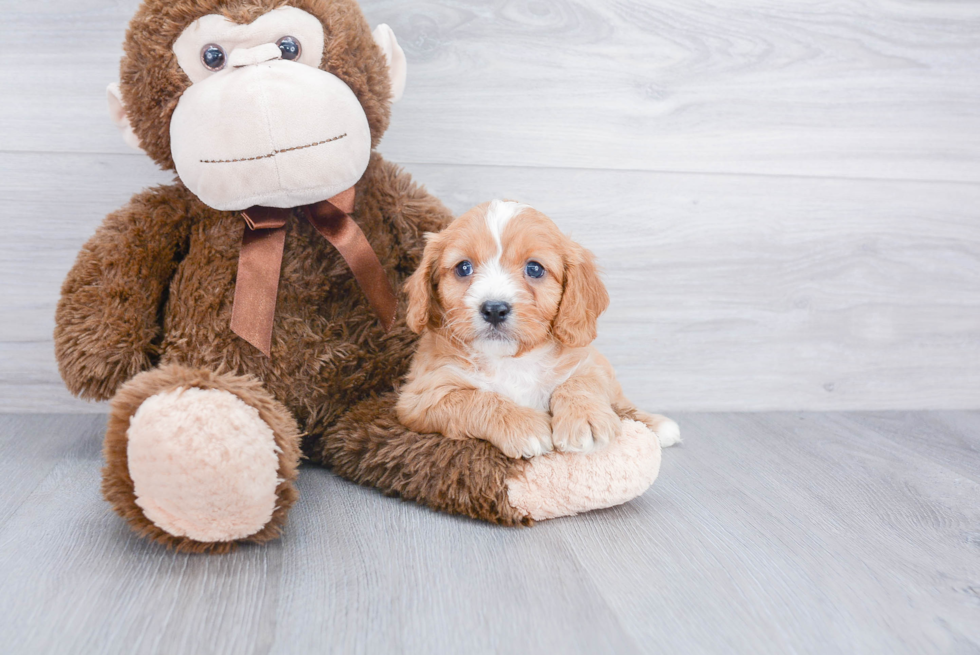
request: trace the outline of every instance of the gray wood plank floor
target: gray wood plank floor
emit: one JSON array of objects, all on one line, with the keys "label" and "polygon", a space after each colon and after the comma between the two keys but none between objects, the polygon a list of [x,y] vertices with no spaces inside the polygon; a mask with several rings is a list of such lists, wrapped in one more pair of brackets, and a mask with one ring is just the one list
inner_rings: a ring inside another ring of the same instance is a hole
[{"label": "gray wood plank floor", "polygon": [[678,415],[687,442],[666,452],[661,478],[644,497],[618,508],[513,531],[440,515],[351,484],[321,469],[307,466],[300,477],[301,498],[282,541],[217,557],[176,555],[134,538],[98,496],[102,415],[0,415],[0,475],[7,487],[0,499],[0,652],[19,653],[570,653],[980,653],[980,413],[939,413],[791,413]]}]

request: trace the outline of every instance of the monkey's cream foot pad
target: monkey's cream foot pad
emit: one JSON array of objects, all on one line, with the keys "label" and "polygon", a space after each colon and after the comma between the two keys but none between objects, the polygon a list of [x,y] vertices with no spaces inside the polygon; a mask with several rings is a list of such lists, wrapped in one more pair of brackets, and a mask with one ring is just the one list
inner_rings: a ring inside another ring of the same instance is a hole
[{"label": "monkey's cream foot pad", "polygon": [[661,461],[661,449],[657,435],[639,421],[624,420],[622,434],[604,449],[585,455],[551,454],[533,458],[526,463],[521,476],[508,480],[508,498],[513,507],[535,520],[550,519],[618,505],[629,501],[643,494],[657,478]]},{"label": "monkey's cream foot pad", "polygon": [[148,398],[132,418],[128,433],[128,466],[134,484],[135,502],[155,525],[177,537],[186,536],[201,542],[231,541],[255,534],[270,522],[276,504],[278,479],[278,450],[272,429],[260,418],[259,412],[231,393],[216,389],[191,388],[174,390]]}]

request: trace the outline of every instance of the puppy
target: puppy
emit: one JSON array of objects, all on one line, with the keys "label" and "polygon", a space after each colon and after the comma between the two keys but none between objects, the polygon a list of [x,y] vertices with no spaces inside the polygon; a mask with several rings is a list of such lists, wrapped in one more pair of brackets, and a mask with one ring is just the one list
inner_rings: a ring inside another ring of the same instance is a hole
[{"label": "puppy", "polygon": [[608,307],[609,297],[599,277],[593,254],[566,237],[546,215],[516,202],[494,201],[469,210],[438,234],[429,235],[419,269],[406,281],[408,326],[422,337],[396,407],[400,422],[417,432],[437,432],[454,439],[477,438],[491,442],[510,458],[531,457],[553,450],[588,453],[607,444],[621,433],[621,420],[627,418],[643,422],[660,437],[662,447],[674,444],[679,435],[675,422],[640,411],[625,397],[610,364],[591,344],[595,338],[597,317]]}]

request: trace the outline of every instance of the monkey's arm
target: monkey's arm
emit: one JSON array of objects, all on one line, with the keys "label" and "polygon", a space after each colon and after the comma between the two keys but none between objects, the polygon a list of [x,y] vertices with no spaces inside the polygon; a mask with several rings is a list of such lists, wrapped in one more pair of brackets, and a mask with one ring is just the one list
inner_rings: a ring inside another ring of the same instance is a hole
[{"label": "monkey's arm", "polygon": [[158,343],[162,332],[161,307],[166,291],[187,243],[191,222],[180,202],[175,202],[172,187],[159,187],[137,195],[123,208],[109,215],[80,252],[63,285],[56,313],[55,350],[61,374],[70,392],[83,398],[101,400],[109,399],[121,384],[136,374],[152,366],[158,353]]}]

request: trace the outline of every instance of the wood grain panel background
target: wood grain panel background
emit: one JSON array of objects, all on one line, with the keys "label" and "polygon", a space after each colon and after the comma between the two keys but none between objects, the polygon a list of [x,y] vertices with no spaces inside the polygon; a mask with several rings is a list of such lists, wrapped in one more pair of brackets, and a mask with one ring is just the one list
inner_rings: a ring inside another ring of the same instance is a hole
[{"label": "wood grain panel background", "polygon": [[[762,1],[378,1],[362,3],[370,21],[391,23],[410,60],[409,86],[380,151],[405,166],[457,212],[493,196],[520,197],[547,212],[600,256],[614,300],[599,337],[635,400],[653,409],[676,410],[978,408],[980,400],[980,2],[925,2],[905,0]],[[4,2],[0,13],[0,223],[0,411],[103,410],[73,401],[61,388],[51,350],[52,315],[60,282],[79,248],[105,215],[142,187],[171,179],[122,144],[106,115],[103,87],[115,78],[125,25],[136,4],[133,0],[41,0],[29,3]]]}]

